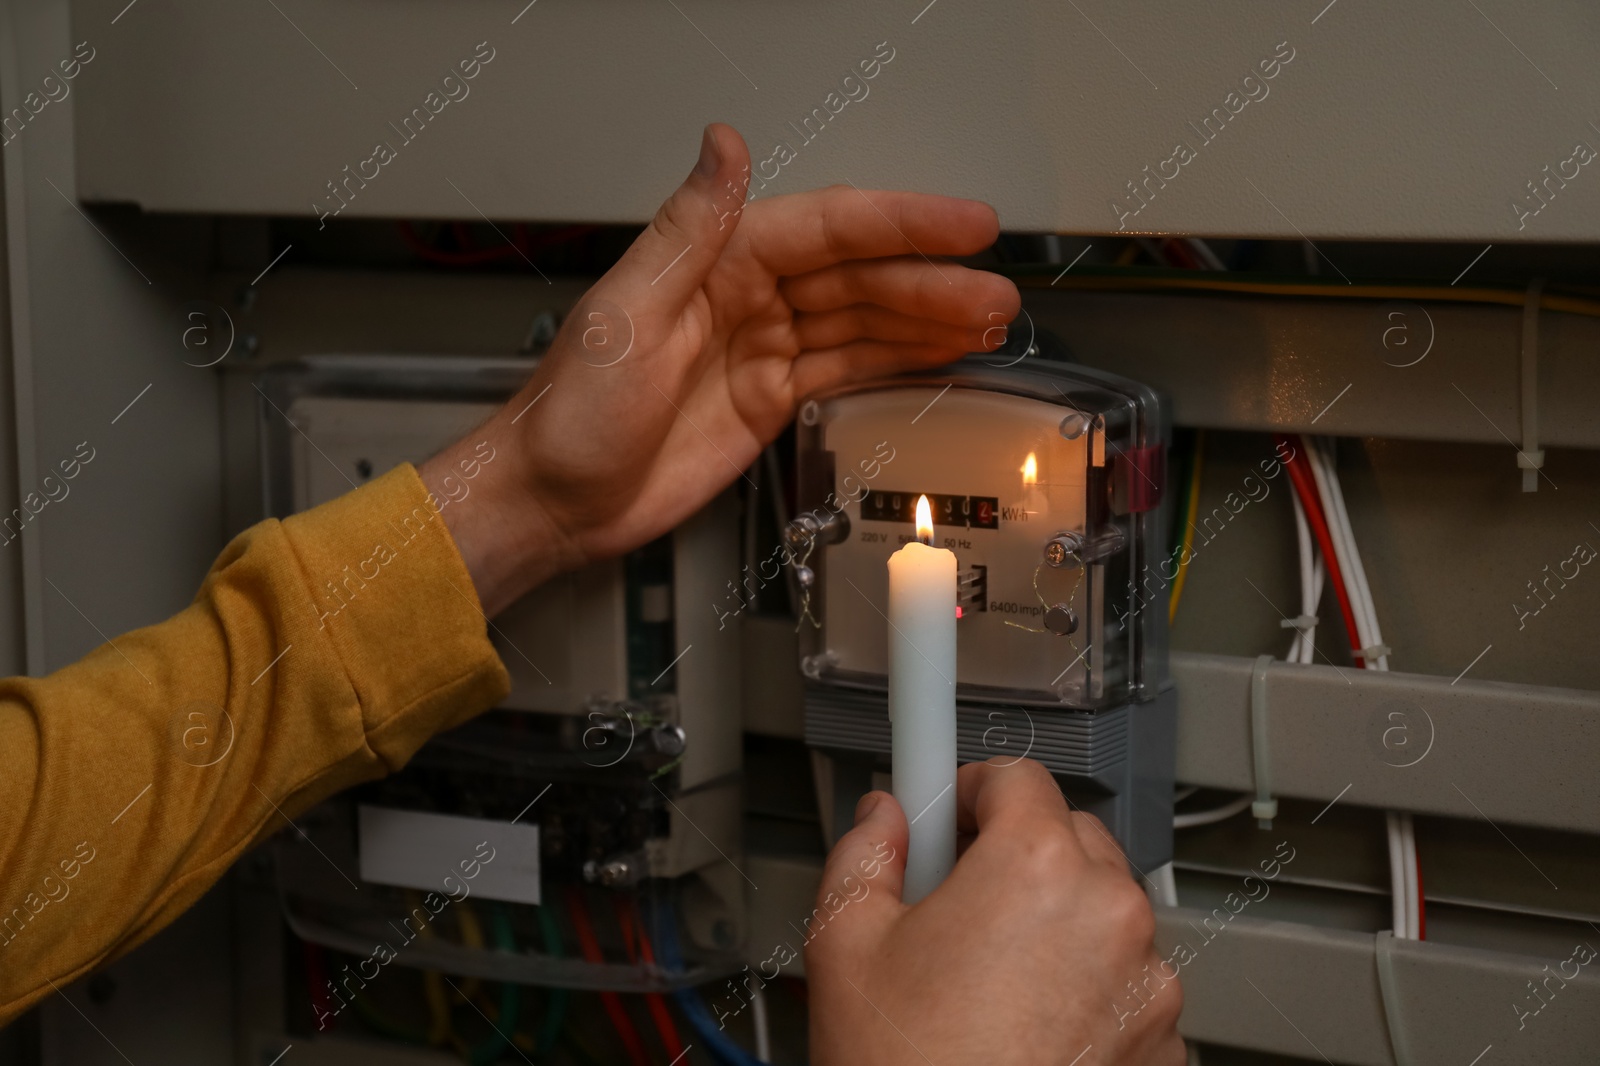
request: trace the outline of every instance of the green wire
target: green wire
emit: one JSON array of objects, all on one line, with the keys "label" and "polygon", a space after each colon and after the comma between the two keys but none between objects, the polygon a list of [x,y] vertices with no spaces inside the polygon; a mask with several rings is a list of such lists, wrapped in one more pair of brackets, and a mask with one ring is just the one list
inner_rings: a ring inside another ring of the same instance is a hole
[{"label": "green wire", "polygon": [[[521,987],[511,982],[502,982],[500,986],[499,1021],[490,1035],[471,1048],[470,1059],[472,1066],[489,1066],[498,1061],[508,1045],[515,1046],[507,1031],[514,1033],[521,1005]],[[509,914],[505,906],[496,904],[491,910],[491,925],[496,947],[515,952],[516,946]]]},{"label": "green wire", "polygon": [[[565,1023],[570,997],[569,989],[561,988],[550,989],[543,1021],[537,1044],[538,1054],[547,1058],[560,1039]],[[560,932],[549,907],[541,905],[536,908],[544,951],[550,958],[561,958],[565,954]]]}]

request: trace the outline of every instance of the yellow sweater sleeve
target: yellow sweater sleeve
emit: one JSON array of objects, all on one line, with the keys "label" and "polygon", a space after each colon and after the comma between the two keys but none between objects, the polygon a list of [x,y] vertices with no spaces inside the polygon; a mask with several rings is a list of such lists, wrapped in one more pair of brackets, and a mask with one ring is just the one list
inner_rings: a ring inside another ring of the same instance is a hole
[{"label": "yellow sweater sleeve", "polygon": [[309,807],[341,789],[400,768],[428,738],[488,708],[507,694],[510,681],[490,643],[471,578],[415,470],[407,464],[337,500],[286,520],[264,522],[239,535],[218,557],[191,606],[165,622],[117,637],[80,661],[41,679],[0,680],[0,1023],[147,939],[197,900],[241,854]]}]

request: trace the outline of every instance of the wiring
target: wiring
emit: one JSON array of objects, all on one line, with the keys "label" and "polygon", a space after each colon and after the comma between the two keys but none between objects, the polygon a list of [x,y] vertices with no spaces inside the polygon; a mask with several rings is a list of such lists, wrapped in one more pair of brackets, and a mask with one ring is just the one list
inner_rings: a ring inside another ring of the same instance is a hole
[{"label": "wiring", "polygon": [[1190,828],[1217,823],[1233,817],[1249,808],[1254,799],[1253,795],[1244,795],[1222,806],[1206,810],[1173,815],[1173,828],[1178,829]]},{"label": "wiring", "polygon": [[1407,885],[1404,875],[1404,850],[1398,812],[1385,812],[1385,820],[1391,884],[1391,925],[1396,938],[1403,938],[1408,928]]},{"label": "wiring", "polygon": [[1287,445],[1293,454],[1284,464],[1296,493],[1299,497],[1324,558],[1329,580],[1335,592],[1351,649],[1354,653],[1362,647],[1353,609],[1342,574],[1334,544],[1318,498],[1313,479],[1307,468],[1309,462],[1305,455],[1306,444],[1298,437],[1292,438],[1279,435],[1276,439],[1280,446]]},{"label": "wiring", "polygon": [[1364,569],[1343,499],[1342,491],[1332,461],[1323,456],[1322,447],[1308,438],[1305,443],[1311,471],[1339,560],[1340,570],[1347,584],[1361,644],[1352,649],[1362,660],[1366,668],[1387,670],[1387,659],[1380,652],[1369,662],[1365,652],[1381,647],[1381,638]]},{"label": "wiring", "polygon": [[[450,1012],[449,997],[441,974],[435,971],[423,971],[424,993],[429,1013],[430,1023],[425,1042],[431,1046],[440,1047],[450,1046],[456,1039]],[[423,906],[422,897],[414,890],[406,890],[404,897],[409,912],[414,913]],[[437,934],[431,923],[421,923],[418,933],[425,938],[434,938]]]},{"label": "wiring", "polygon": [[[681,1010],[704,1042],[719,1059],[730,1066],[763,1066],[760,1061],[738,1044],[720,1028],[694,988],[681,988],[673,992]],[[676,917],[670,904],[662,900],[656,913],[658,945],[663,964],[670,970],[682,970],[683,959],[677,938]]]},{"label": "wiring", "polygon": [[[514,1033],[521,1006],[521,989],[516,983],[502,982],[499,986],[499,997],[495,1019],[491,1023],[491,1033],[470,1048],[467,1059],[472,1066],[492,1066],[508,1046],[515,1046]],[[517,950],[508,911],[503,905],[495,904],[490,911],[491,928],[496,948],[513,953]]]},{"label": "wiring", "polygon": [[1290,494],[1296,521],[1302,594],[1301,617],[1294,621],[1295,634],[1287,660],[1292,663],[1309,664],[1313,663],[1315,648],[1315,631],[1325,579],[1325,571],[1321,558],[1315,551],[1304,507],[1297,495]]},{"label": "wiring", "polygon": [[1150,886],[1150,895],[1152,902],[1160,905],[1174,907],[1178,905],[1178,901],[1173,864],[1169,862],[1152,870],[1148,879]]},{"label": "wiring", "polygon": [[1198,260],[1201,268],[1213,271],[1224,271],[1228,269],[1226,265],[1204,240],[1197,238],[1183,238]]},{"label": "wiring", "polygon": [[[614,902],[625,949],[630,962],[638,965],[642,953],[645,964],[654,965],[654,958],[642,928],[636,928],[637,902],[619,895]],[[669,1061],[674,1061],[683,1054],[683,1045],[663,996],[654,992],[645,994],[645,1001]]]},{"label": "wiring", "polygon": [[1185,490],[1182,520],[1184,524],[1169,604],[1169,625],[1175,620],[1180,600],[1186,584],[1198,516],[1201,476],[1203,461],[1204,430],[1196,430],[1193,452]]},{"label": "wiring", "polygon": [[[1320,444],[1310,439],[1301,441],[1316,488],[1316,505],[1326,523],[1337,566],[1330,560],[1329,569],[1337,592],[1342,584],[1352,608],[1357,632],[1352,647],[1363,668],[1388,671],[1388,663],[1372,595],[1344,500],[1331,441]],[[1385,817],[1391,863],[1391,891],[1395,901],[1393,917],[1395,936],[1406,939],[1422,939],[1424,922],[1420,866],[1416,846],[1414,820],[1408,812],[1393,812]],[[1308,513],[1314,522],[1319,515],[1308,506]]]},{"label": "wiring", "polygon": [[763,990],[758,986],[751,989],[751,998],[752,1016],[756,1046],[756,1058],[763,1063],[771,1063],[771,1042],[767,1006]]},{"label": "wiring", "polygon": [[302,941],[302,960],[315,1016],[318,1020],[319,1031],[324,1028],[323,1019],[329,1019],[328,1028],[337,1024],[337,1011],[331,1009],[328,989],[332,987],[328,981],[324,956],[322,948],[308,941]]},{"label": "wiring", "polygon": [[[548,1057],[561,1037],[571,996],[569,990],[562,988],[554,988],[549,990],[544,1019],[537,1041],[537,1049],[540,1056]],[[543,949],[545,954],[553,958],[564,957],[564,947],[559,928],[549,905],[540,904],[536,909]]]},{"label": "wiring", "polygon": [[[643,1043],[618,993],[611,991],[603,991],[599,993],[604,1008],[625,1048],[633,1066],[649,1066],[649,1060]],[[568,904],[576,934],[584,957],[591,963],[604,963],[605,959],[589,918],[582,888],[575,885],[569,887],[567,893]]]}]

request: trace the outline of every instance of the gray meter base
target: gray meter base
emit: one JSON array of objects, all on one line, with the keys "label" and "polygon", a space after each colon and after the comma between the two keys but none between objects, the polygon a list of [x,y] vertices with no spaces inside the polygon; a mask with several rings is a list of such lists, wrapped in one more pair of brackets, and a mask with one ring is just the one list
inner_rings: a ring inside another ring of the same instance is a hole
[{"label": "gray meter base", "polygon": [[[1113,832],[1137,872],[1146,873],[1171,861],[1177,693],[1169,685],[1150,702],[1127,704],[1097,712],[1002,706],[957,700],[957,756],[960,763],[1029,757],[1045,765],[1056,777],[1073,807],[1095,815]],[[847,765],[891,753],[891,729],[883,694],[869,691],[810,685],[805,696],[805,738],[809,746],[826,751]],[[865,774],[836,773],[834,806],[845,814],[836,820],[840,832],[849,827],[856,798],[870,787],[870,766]]]}]

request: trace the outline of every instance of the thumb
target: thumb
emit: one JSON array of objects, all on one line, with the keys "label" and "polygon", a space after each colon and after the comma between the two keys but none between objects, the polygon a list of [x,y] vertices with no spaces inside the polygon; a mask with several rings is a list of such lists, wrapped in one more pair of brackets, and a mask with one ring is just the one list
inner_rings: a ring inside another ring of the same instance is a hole
[{"label": "thumb", "polygon": [[881,791],[866,793],[858,804],[854,827],[839,840],[828,857],[818,891],[815,917],[839,916],[847,907],[866,915],[894,917],[904,908],[901,902],[909,828],[903,811],[892,795]]},{"label": "thumb", "polygon": [[651,222],[606,277],[618,290],[611,297],[634,312],[675,317],[712,270],[742,217],[750,178],[748,149],[739,133],[727,124],[713,123],[704,129],[698,162],[683,183],[658,209]]}]

